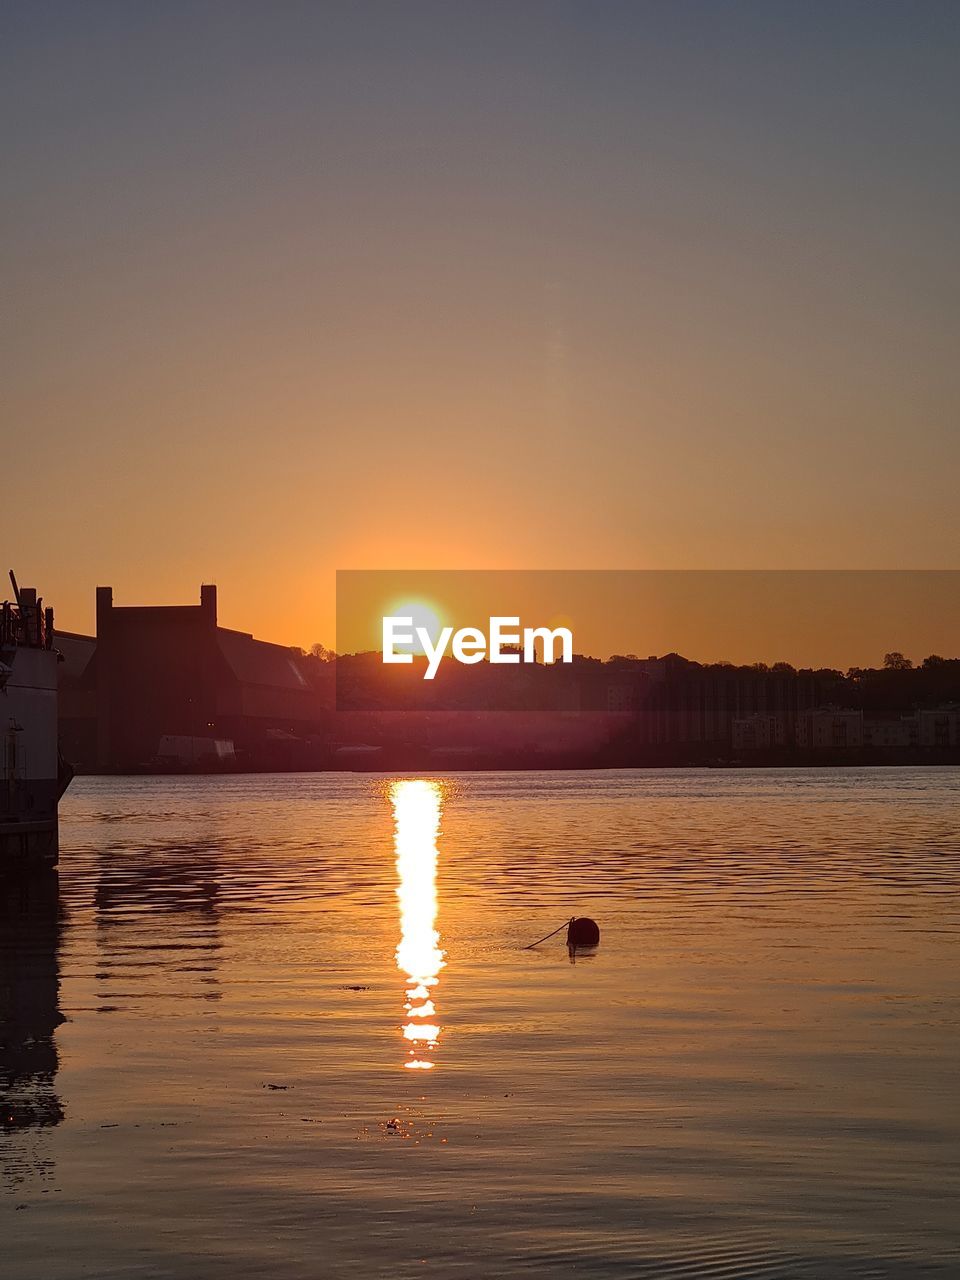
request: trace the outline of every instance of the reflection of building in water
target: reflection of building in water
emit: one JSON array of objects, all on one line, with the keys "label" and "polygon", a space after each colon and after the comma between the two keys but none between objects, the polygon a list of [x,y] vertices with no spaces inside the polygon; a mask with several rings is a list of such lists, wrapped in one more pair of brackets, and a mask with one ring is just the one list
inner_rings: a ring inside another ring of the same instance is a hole
[{"label": "reflection of building in water", "polygon": [[218,856],[210,843],[190,845],[106,850],[99,857],[99,878],[96,891],[99,996],[105,1006],[126,1004],[132,999],[219,1000],[219,955],[222,945],[219,932],[220,890]]},{"label": "reflection of building in water", "polygon": [[65,1114],[55,1086],[59,1060],[54,1035],[63,1018],[59,1008],[58,950],[60,933],[58,876],[52,872],[25,882],[5,882],[0,899],[0,1184],[16,1188],[31,1176],[52,1172],[53,1161],[47,1153],[42,1131],[61,1122]]},{"label": "reflection of building in water", "polygon": [[440,783],[423,780],[400,780],[393,784],[391,797],[394,813],[401,937],[396,954],[398,968],[406,977],[406,1021],[403,1027],[403,1036],[409,1047],[405,1068],[430,1069],[434,1064],[431,1052],[436,1048],[441,1031],[434,999],[439,971],[445,964],[436,927],[437,897],[436,879],[442,794]]}]

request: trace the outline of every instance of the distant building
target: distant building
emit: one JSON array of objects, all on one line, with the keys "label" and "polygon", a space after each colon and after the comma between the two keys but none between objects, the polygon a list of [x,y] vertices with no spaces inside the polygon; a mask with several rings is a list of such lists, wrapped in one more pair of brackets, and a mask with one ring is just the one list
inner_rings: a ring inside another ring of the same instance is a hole
[{"label": "distant building", "polygon": [[[61,728],[69,751],[73,745],[83,767],[107,770],[135,770],[164,759],[184,763],[224,762],[230,755],[223,744],[233,744],[238,760],[254,767],[292,767],[304,745],[322,738],[324,717],[319,696],[309,679],[309,662],[291,648],[256,640],[253,636],[217,625],[216,586],[204,585],[198,606],[115,607],[111,587],[98,587],[96,651],[90,654],[86,637],[58,636],[58,644],[71,651],[74,662],[65,706],[69,723]],[[184,759],[183,742],[191,744]]]},{"label": "distant building", "polygon": [[669,746],[700,747],[718,752],[728,750],[733,741],[733,722],[749,720],[754,716],[772,717],[782,723],[785,742],[795,739],[798,719],[808,708],[824,705],[834,691],[836,674],[739,668],[719,664],[705,667],[672,653],[659,661],[664,677],[652,685],[637,714],[637,741],[647,747]]},{"label": "distant building", "polygon": [[919,724],[918,736],[920,746],[926,748],[949,747],[960,747],[960,704],[951,704],[931,709],[920,710],[917,717]]},{"label": "distant building", "polygon": [[801,749],[828,750],[858,748],[863,746],[863,712],[829,705],[803,711],[798,717],[796,725],[796,743]]},{"label": "distant building", "polygon": [[918,743],[919,726],[917,716],[905,716],[898,719],[865,719],[863,723],[863,741],[865,746],[884,748],[904,748],[915,747]]},{"label": "distant building", "polygon": [[734,749],[743,751],[758,750],[765,750],[784,745],[786,741],[784,722],[780,716],[756,714],[751,716],[734,719],[732,723],[732,744]]}]

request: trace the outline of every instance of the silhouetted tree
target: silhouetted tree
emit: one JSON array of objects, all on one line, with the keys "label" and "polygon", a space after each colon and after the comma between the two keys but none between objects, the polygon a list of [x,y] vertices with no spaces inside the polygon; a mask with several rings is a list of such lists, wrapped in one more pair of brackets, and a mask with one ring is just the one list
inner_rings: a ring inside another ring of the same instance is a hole
[{"label": "silhouetted tree", "polygon": [[883,662],[885,669],[889,670],[900,671],[910,670],[914,667],[912,661],[899,651],[893,651],[885,654]]},{"label": "silhouetted tree", "polygon": [[939,655],[930,655],[923,660],[922,666],[924,670],[943,668],[948,665],[948,660]]}]

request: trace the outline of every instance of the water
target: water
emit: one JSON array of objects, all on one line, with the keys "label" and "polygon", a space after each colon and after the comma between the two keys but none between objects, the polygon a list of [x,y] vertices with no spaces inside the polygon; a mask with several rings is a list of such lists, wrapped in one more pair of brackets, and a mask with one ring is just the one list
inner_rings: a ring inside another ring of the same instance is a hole
[{"label": "water", "polygon": [[[63,804],[60,920],[50,901],[8,897],[3,916],[0,1171],[0,1257],[16,1280],[81,1277],[899,1277],[960,1275],[958,1140],[960,771],[908,770],[713,771],[441,775],[432,783],[351,775],[76,780]],[[561,936],[532,951],[521,948],[573,913],[594,915],[604,930],[599,950],[570,960]]]}]

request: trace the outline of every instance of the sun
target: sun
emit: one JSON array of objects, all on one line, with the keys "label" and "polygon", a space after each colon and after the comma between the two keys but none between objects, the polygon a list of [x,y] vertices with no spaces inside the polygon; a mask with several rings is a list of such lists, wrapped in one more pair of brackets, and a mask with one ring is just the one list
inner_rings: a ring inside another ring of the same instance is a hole
[{"label": "sun", "polygon": [[[426,631],[432,643],[436,643],[443,626],[440,613],[434,605],[423,600],[407,598],[391,604],[383,616],[412,618],[412,628],[416,637],[416,629],[420,628]],[[417,638],[410,645],[395,644],[394,648],[397,653],[407,652],[416,655],[424,655],[425,650]]]}]

